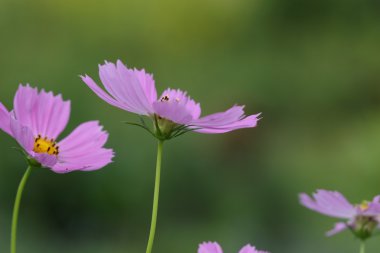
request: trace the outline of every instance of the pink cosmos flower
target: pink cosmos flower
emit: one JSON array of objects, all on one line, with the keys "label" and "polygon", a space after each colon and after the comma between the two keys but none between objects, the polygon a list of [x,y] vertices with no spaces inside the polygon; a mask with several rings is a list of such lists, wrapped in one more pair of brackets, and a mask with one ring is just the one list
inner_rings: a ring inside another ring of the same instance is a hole
[{"label": "pink cosmos flower", "polygon": [[107,93],[96,84],[92,78],[86,75],[81,77],[84,82],[102,99],[108,103],[123,110],[142,115],[148,116],[157,121],[160,129],[163,132],[164,138],[168,138],[173,129],[177,126],[186,126],[196,132],[212,134],[223,133],[242,128],[246,128],[255,127],[259,118],[259,114],[249,116],[245,116],[243,106],[236,105],[225,111],[201,117],[201,109],[200,104],[196,102],[188,96],[186,92],[180,90],[166,89],[158,99],[154,80],[152,75],[145,72],[146,70],[128,69],[119,59],[116,64],[105,62],[105,64],[99,66],[99,74],[101,81],[108,93]]},{"label": "pink cosmos flower", "polygon": [[335,191],[317,190],[317,192],[313,194],[313,198],[304,193],[300,194],[300,201],[302,205],[310,209],[325,215],[332,217],[344,219],[347,221],[343,222],[338,222],[333,229],[327,232],[327,236],[332,236],[349,228],[357,237],[364,240],[371,236],[373,231],[377,228],[379,228],[380,220],[380,195],[375,197],[371,202],[363,201],[362,204],[354,205],[348,202],[344,196],[340,193]]},{"label": "pink cosmos flower", "polygon": [[[223,253],[223,251],[219,244],[216,242],[205,242],[201,244],[200,244],[198,249],[198,253]],[[270,253],[265,251],[260,251],[255,248],[255,247],[249,244],[245,246],[238,252],[241,253]]]},{"label": "pink cosmos flower", "polygon": [[108,134],[104,131],[97,121],[92,121],[81,124],[74,131],[61,141],[56,142],[57,138],[67,125],[70,113],[70,101],[63,101],[61,95],[54,96],[52,92],[46,92],[43,90],[39,92],[37,88],[32,88],[28,85],[24,86],[20,85],[16,93],[14,100],[14,110],[10,112],[0,102],[0,128],[11,136],[16,139],[32,161],[36,161],[42,166],[51,168],[54,172],[61,173],[70,172],[76,170],[88,171],[100,169],[111,162],[114,155],[112,149],[107,149],[103,148],[108,138]]}]

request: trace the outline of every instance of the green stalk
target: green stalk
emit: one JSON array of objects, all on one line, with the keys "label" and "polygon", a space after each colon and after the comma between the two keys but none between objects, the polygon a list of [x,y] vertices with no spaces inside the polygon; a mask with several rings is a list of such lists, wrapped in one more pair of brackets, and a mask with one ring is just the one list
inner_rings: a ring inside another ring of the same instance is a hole
[{"label": "green stalk", "polygon": [[156,167],[156,171],[155,182],[154,193],[153,206],[151,223],[149,237],[147,246],[146,253],[151,253],[153,246],[153,245],[155,234],[157,219],[158,208],[159,196],[160,183],[161,163],[162,159],[163,141],[159,139],[158,144],[157,156]]},{"label": "green stalk", "polygon": [[33,167],[29,166],[23,176],[18,188],[14,205],[13,212],[12,222],[11,233],[11,239],[10,252],[12,253],[16,253],[16,244],[17,228],[19,209],[21,200],[24,187],[30,174],[31,174],[32,168]]},{"label": "green stalk", "polygon": [[362,241],[361,244],[360,249],[360,253],[365,253],[365,241]]}]

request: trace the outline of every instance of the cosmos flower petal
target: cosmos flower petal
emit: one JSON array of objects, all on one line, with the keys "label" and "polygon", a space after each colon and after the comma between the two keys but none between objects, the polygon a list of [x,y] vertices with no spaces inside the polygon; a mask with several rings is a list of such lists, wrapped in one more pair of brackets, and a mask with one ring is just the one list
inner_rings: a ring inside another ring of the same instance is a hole
[{"label": "cosmos flower petal", "polygon": [[190,123],[196,130],[194,131],[201,133],[208,133],[212,134],[229,132],[237,129],[255,127],[259,119],[260,114],[253,115],[246,117],[244,114],[243,106],[233,106],[233,107],[224,112],[215,113],[198,119]]},{"label": "cosmos flower petal", "polygon": [[155,89],[154,80],[150,74],[146,74],[144,70],[136,70],[128,69],[119,59],[116,64],[107,62],[103,65],[99,65],[99,75],[103,84],[107,90],[118,102],[124,104],[128,111],[142,115],[148,115],[153,113],[152,103],[157,99],[157,94]]},{"label": "cosmos flower petal", "polygon": [[32,132],[30,128],[25,126],[21,125],[21,123],[12,116],[11,115],[10,126],[12,135],[17,141],[25,150],[27,153],[32,154],[33,147],[34,143],[34,137]]},{"label": "cosmos flower petal", "polygon": [[10,114],[9,112],[4,105],[0,102],[0,129],[7,133],[7,134],[12,135],[10,127]]},{"label": "cosmos flower petal", "polygon": [[20,84],[14,98],[14,112],[15,118],[19,121],[22,126],[28,126],[31,130],[33,134],[37,134],[35,132],[36,127],[35,126],[35,110],[38,98],[38,92],[37,88],[33,88],[28,85],[24,86]]},{"label": "cosmos flower petal", "polygon": [[66,126],[70,115],[70,101],[65,102],[60,95],[54,96],[52,92],[47,93],[43,89],[40,93],[36,88],[32,88],[28,85],[24,86],[20,85],[16,93],[14,101],[14,110],[16,119],[21,122],[21,124],[30,128],[35,136],[39,134],[44,137],[56,139]]},{"label": "cosmos flower petal", "polygon": [[159,100],[153,103],[154,112],[161,117],[172,121],[178,124],[185,125],[196,119],[198,119],[201,112],[200,105],[193,100],[184,92],[180,90],[166,89],[162,94]]},{"label": "cosmos flower petal", "polygon": [[146,73],[144,69],[140,70],[134,69],[135,74],[137,77],[139,81],[140,85],[141,85],[148,100],[149,104],[151,104],[157,100],[157,93],[155,85],[155,82],[152,74]]},{"label": "cosmos flower petal", "polygon": [[326,236],[330,236],[329,237],[341,232],[342,232],[347,229],[348,229],[347,224],[343,222],[339,222],[335,224],[333,229],[332,229],[327,232],[326,231]]},{"label": "cosmos flower petal", "polygon": [[60,95],[54,96],[52,92],[45,92],[43,89],[38,95],[35,111],[35,134],[41,134],[41,136],[45,136],[54,139],[56,139],[61,132],[66,128],[70,115],[70,101],[63,101],[62,96]]},{"label": "cosmos flower petal", "polygon": [[363,210],[359,210],[359,212],[361,215],[368,216],[380,216],[380,195],[378,195],[374,197],[372,201],[367,203],[368,207]]},{"label": "cosmos flower petal", "polygon": [[135,96],[137,100],[139,107],[143,108],[149,114],[153,113],[152,103],[157,100],[157,94],[153,77],[149,74],[145,73],[145,70],[129,69],[123,64],[121,60],[118,60],[116,64],[118,72],[120,76],[122,81],[125,83],[125,87],[128,88],[127,91],[131,91],[131,95]]},{"label": "cosmos flower petal", "polygon": [[195,120],[194,123],[198,123],[198,125],[202,125],[203,124],[207,126],[208,127],[218,127],[222,125],[228,125],[234,123],[239,120],[244,116],[244,106],[236,106],[236,105],[223,112],[220,112],[216,113],[206,116],[200,118],[199,120]]},{"label": "cosmos flower petal", "polygon": [[244,128],[249,128],[256,127],[258,122],[259,118],[258,119],[259,114],[257,115],[252,115],[247,117],[232,124],[219,127],[215,128],[216,127],[207,127],[194,124],[192,124],[192,126],[195,130],[194,131],[196,132],[208,134],[217,134],[224,133]]},{"label": "cosmos flower petal", "polygon": [[365,210],[359,213],[362,215],[365,216],[376,216],[380,215],[380,205],[379,203],[375,203],[371,202],[369,203],[368,204],[368,208]]},{"label": "cosmos flower petal", "polygon": [[[128,111],[139,114],[144,114],[144,112],[140,110],[137,98],[131,91],[130,84],[129,80],[126,82],[122,80],[117,68],[115,64],[107,62],[104,64],[99,66],[99,75],[102,83],[108,92],[120,103],[126,106]],[[134,82],[136,82],[136,78],[134,78]]]},{"label": "cosmos flower petal", "polygon": [[104,131],[97,121],[92,121],[81,124],[72,133],[60,142],[57,144],[60,148],[58,163],[52,168],[54,172],[64,173],[76,170],[80,170],[87,171],[99,169],[112,162],[112,159],[114,155],[112,149],[106,149],[102,147],[108,139],[108,134]]},{"label": "cosmos flower petal", "polygon": [[[176,107],[180,107],[183,114],[187,115],[191,115],[193,121],[199,118],[201,113],[201,109],[200,104],[196,102],[189,96],[188,96],[186,92],[179,89],[173,89],[167,88],[162,94],[158,102],[160,102],[167,105],[167,106]],[[154,112],[158,113],[157,111]]]},{"label": "cosmos flower petal", "polygon": [[90,77],[86,75],[85,76],[81,76],[82,81],[97,95],[103,100],[111,105],[119,108],[123,110],[131,111],[132,109],[128,106],[119,101],[116,100],[100,88],[91,77]]},{"label": "cosmos flower petal", "polygon": [[366,203],[367,207],[362,210],[359,205],[358,209],[358,213],[361,215],[366,216],[379,216],[380,214],[380,195],[376,195],[371,202],[368,202]]},{"label": "cosmos flower petal", "polygon": [[313,193],[313,198],[304,193],[300,194],[300,203],[304,206],[310,209],[328,216],[340,218],[351,218],[356,215],[356,210],[354,206],[349,203],[341,193],[335,191],[319,190],[314,194]]},{"label": "cosmos flower petal", "polygon": [[65,158],[61,161],[58,161],[52,168],[53,171],[57,173],[66,173],[79,170],[82,171],[91,171],[100,169],[111,163],[114,156],[114,152],[110,149],[101,148],[97,152],[84,157],[75,159],[73,158]]},{"label": "cosmos flower petal", "polygon": [[57,160],[57,156],[53,155],[51,155],[44,153],[36,153],[35,155],[34,153],[34,158],[44,167],[48,167],[50,168],[56,164],[58,159]]},{"label": "cosmos flower petal", "polygon": [[269,253],[265,251],[260,251],[255,248],[256,247],[249,245],[251,244],[249,244],[245,246],[238,252],[241,253]]},{"label": "cosmos flower petal", "polygon": [[187,124],[192,121],[192,116],[190,112],[189,113],[184,105],[171,106],[169,103],[159,102],[155,102],[153,105],[154,111],[155,109],[156,114],[163,118],[170,120],[178,124]]},{"label": "cosmos flower petal", "polygon": [[216,242],[205,242],[201,244],[200,244],[198,249],[198,253],[223,253],[222,249],[218,243]]},{"label": "cosmos flower petal", "polygon": [[380,195],[378,195],[374,197],[372,201],[372,203],[380,203]]}]

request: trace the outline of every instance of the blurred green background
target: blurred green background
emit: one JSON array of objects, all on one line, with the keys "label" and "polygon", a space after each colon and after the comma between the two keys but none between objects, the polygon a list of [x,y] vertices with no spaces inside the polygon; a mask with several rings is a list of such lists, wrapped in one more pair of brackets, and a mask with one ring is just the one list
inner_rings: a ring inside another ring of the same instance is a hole
[{"label": "blurred green background", "polygon": [[[304,209],[298,203],[297,193],[322,188],[342,191],[352,202],[359,202],[380,193],[380,3],[376,0],[286,0],[98,1],[0,0],[0,101],[11,109],[13,96],[19,83],[26,83],[59,93],[72,101],[72,117],[63,137],[83,121],[98,119],[111,134],[107,146],[116,150],[114,163],[97,172],[57,175],[46,169],[36,170],[28,182],[22,203],[19,224],[18,242],[19,252],[90,253],[144,252],[150,220],[153,189],[156,142],[142,130],[122,124],[123,120],[137,120],[136,116],[114,108],[102,101],[83,84],[78,76],[86,73],[98,80],[97,65],[105,60],[114,61],[119,58],[130,67],[144,68],[154,75],[159,93],[169,86],[188,91],[194,99],[201,102],[204,114],[225,110],[234,103],[245,104],[247,113],[264,112],[258,127],[220,135],[206,135],[191,133],[165,144],[159,217],[154,253],[195,253],[199,243],[206,240],[219,240],[226,252],[235,252],[247,242],[275,253],[315,253],[358,252],[358,243],[349,232],[330,238],[323,237],[335,220]],[[11,212],[17,186],[26,167],[22,157],[12,149],[14,140],[0,132],[0,252],[8,252]],[[379,251],[380,237],[368,241],[368,253]]]}]

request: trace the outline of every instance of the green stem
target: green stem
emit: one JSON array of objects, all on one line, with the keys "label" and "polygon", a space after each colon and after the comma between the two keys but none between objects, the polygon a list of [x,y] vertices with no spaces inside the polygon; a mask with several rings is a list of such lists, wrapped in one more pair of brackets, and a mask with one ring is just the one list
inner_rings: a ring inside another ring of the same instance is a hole
[{"label": "green stem", "polygon": [[153,204],[152,217],[150,230],[146,253],[151,253],[153,245],[155,234],[157,218],[158,209],[159,193],[160,183],[161,163],[162,158],[163,142],[162,140],[159,140],[158,143],[157,157],[156,166],[156,171],[155,182],[154,195]]},{"label": "green stem", "polygon": [[17,228],[19,209],[23,190],[25,186],[27,180],[32,170],[32,166],[29,166],[23,176],[18,188],[14,205],[12,221],[11,234],[11,239],[10,252],[12,253],[16,253],[16,244]]},{"label": "green stem", "polygon": [[365,253],[365,241],[362,241],[361,244],[360,249],[360,253]]}]

